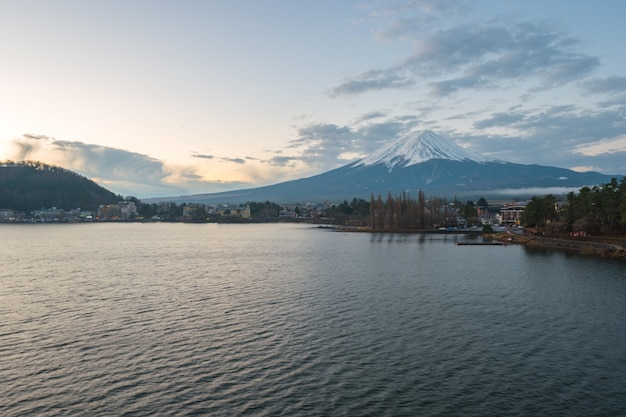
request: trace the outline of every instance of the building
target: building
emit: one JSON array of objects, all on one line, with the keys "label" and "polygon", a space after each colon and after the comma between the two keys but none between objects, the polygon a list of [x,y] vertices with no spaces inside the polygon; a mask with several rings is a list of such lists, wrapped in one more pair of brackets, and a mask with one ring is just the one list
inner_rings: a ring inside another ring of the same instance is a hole
[{"label": "building", "polygon": [[119,220],[120,216],[119,207],[114,204],[109,204],[107,205],[100,205],[97,212],[98,218],[101,220]]},{"label": "building", "polygon": [[137,209],[135,203],[131,201],[122,201],[117,204],[119,211],[121,220],[129,220],[134,219],[137,215]]},{"label": "building", "polygon": [[15,212],[11,209],[0,209],[0,222],[10,222],[15,221]]},{"label": "building", "polygon": [[98,209],[97,215],[100,220],[120,220],[124,221],[133,220],[137,215],[137,209],[135,203],[131,201],[121,201],[116,204],[102,205]]},{"label": "building", "polygon": [[226,216],[243,218],[248,219],[251,217],[250,207],[247,205],[240,205],[236,206],[226,205],[219,205],[215,211],[221,216]]},{"label": "building", "polygon": [[53,207],[51,208],[42,208],[41,210],[37,210],[32,212],[33,220],[37,222],[61,222],[64,218],[65,214],[64,210],[55,208],[57,207]]},{"label": "building", "polygon": [[205,220],[209,213],[211,208],[204,204],[195,203],[191,203],[182,207],[183,219],[187,221],[194,220]]},{"label": "building", "polygon": [[525,204],[516,203],[514,204],[510,204],[503,206],[500,210],[500,223],[504,224],[515,225],[520,225],[523,212],[525,208]]}]

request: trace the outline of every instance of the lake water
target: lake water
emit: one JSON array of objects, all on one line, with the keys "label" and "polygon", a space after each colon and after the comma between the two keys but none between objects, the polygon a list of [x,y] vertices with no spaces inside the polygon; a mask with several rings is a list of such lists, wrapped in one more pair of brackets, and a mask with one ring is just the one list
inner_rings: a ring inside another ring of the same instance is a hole
[{"label": "lake water", "polygon": [[0,416],[187,416],[194,415],[393,416],[443,415],[448,416],[626,416],[626,266],[621,263],[553,251],[532,251],[520,246],[456,246],[466,236],[446,235],[342,233],[295,224],[234,225],[200,224],[82,224],[74,225],[1,225],[2,265],[0,275]]}]

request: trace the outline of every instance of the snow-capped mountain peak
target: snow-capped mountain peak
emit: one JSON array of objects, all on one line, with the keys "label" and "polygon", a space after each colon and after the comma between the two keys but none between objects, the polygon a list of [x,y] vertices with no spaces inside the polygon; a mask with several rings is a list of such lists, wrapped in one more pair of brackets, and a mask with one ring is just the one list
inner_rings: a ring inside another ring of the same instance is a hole
[{"label": "snow-capped mountain peak", "polygon": [[371,166],[381,164],[385,164],[390,171],[396,165],[408,166],[434,159],[444,159],[457,161],[494,162],[495,160],[487,158],[477,153],[464,148],[450,141],[441,138],[429,130],[421,132],[416,132],[410,133],[385,146],[380,148],[369,156],[361,160],[356,166]]}]

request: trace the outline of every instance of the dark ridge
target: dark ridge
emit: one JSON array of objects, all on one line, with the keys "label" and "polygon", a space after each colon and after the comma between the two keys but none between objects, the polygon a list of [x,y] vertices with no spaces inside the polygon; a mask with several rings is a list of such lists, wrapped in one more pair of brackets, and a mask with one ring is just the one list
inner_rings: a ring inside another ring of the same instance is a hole
[{"label": "dark ridge", "polygon": [[19,162],[5,161],[0,164],[0,208],[5,208],[27,212],[34,209],[54,207],[67,210],[77,208],[85,210],[92,210],[103,204],[109,204],[117,202],[121,197],[90,180],[74,172],[55,166],[36,161],[23,161]]}]

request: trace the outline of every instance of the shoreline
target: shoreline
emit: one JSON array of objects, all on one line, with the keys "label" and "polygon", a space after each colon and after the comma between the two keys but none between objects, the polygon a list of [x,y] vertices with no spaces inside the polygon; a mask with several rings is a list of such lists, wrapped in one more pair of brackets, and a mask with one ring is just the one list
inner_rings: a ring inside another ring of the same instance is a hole
[{"label": "shoreline", "polygon": [[569,239],[550,237],[523,235],[519,235],[507,233],[499,233],[493,235],[493,239],[512,244],[521,244],[530,247],[552,248],[573,251],[583,255],[589,255],[598,256],[602,258],[626,261],[626,244],[613,243],[608,241],[596,240],[586,240],[583,238]]},{"label": "shoreline", "polygon": [[550,248],[559,249],[576,252],[582,255],[587,255],[626,262],[626,240],[619,242],[610,240],[577,238],[572,239],[526,235],[502,232],[486,234],[481,231],[471,230],[448,230],[444,231],[429,229],[417,229],[407,230],[397,229],[382,230],[363,227],[328,225],[317,225],[321,228],[330,228],[344,232],[387,233],[420,234],[418,233],[431,234],[481,234],[486,239],[490,239],[501,242],[505,245],[508,244],[519,244],[537,248]]}]

